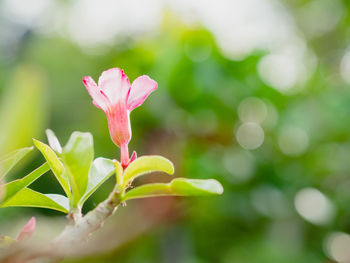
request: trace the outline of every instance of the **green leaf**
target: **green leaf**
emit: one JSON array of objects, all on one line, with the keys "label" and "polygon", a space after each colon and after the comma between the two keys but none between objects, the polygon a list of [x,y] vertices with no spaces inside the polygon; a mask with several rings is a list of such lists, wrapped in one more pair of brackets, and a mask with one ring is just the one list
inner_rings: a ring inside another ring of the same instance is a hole
[{"label": "green leaf", "polygon": [[26,176],[22,178],[8,183],[2,186],[1,191],[4,191],[5,193],[2,200],[1,200],[0,204],[4,203],[12,197],[17,193],[29,185],[33,182],[38,178],[49,170],[49,165],[46,163],[41,166]]},{"label": "green leaf", "polygon": [[63,212],[68,214],[69,208],[69,199],[64,196],[56,194],[43,194],[35,191],[28,188],[24,188],[16,194],[10,199],[6,202],[0,205],[0,207],[33,207],[46,208]]},{"label": "green leaf", "polygon": [[93,160],[94,153],[93,146],[93,139],[91,133],[73,132],[61,155],[62,157],[65,169],[64,171],[69,179],[70,185],[73,193],[72,206],[76,207],[86,191],[88,183],[88,176],[90,167]]},{"label": "green leaf", "polygon": [[123,174],[123,168],[121,164],[117,161],[115,159],[114,163],[116,176],[116,184],[119,186],[121,186],[122,182]]},{"label": "green leaf", "polygon": [[71,195],[69,184],[69,180],[65,173],[63,173],[64,169],[64,167],[62,163],[59,159],[56,154],[48,145],[37,140],[33,139],[34,144],[38,150],[42,153],[48,163],[49,164],[52,171],[60,184],[68,197],[72,196]]},{"label": "green leaf", "polygon": [[114,162],[112,160],[104,158],[97,158],[92,163],[89,171],[87,188],[85,193],[81,199],[80,202],[81,205],[97,190],[99,186],[100,186],[109,178],[114,174],[115,170]]},{"label": "green leaf", "polygon": [[148,184],[137,187],[127,192],[122,199],[124,201],[132,199],[151,197],[160,196],[198,196],[215,195],[219,195],[223,193],[223,188],[221,184],[217,181],[213,179],[209,179],[205,180],[196,179],[176,178],[167,184],[161,183]]},{"label": "green leaf", "polygon": [[34,148],[32,147],[25,147],[27,148],[22,148],[12,152],[6,155],[0,159],[0,179],[4,178],[7,173],[27,154]]},{"label": "green leaf", "polygon": [[48,129],[47,128],[46,133],[50,147],[55,151],[58,153],[62,153],[62,148],[58,139],[52,130]]},{"label": "green leaf", "polygon": [[135,178],[148,173],[157,171],[161,171],[172,175],[174,172],[174,167],[171,161],[161,156],[153,155],[155,156],[143,156],[138,158],[134,161],[125,169],[124,174],[122,187],[124,188],[131,180],[135,179]]}]

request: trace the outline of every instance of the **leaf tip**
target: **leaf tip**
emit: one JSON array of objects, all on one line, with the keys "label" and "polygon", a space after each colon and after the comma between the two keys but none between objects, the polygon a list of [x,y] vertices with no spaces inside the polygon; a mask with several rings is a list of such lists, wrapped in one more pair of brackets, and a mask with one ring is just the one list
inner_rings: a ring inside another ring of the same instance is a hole
[{"label": "leaf tip", "polygon": [[54,132],[50,129],[46,129],[45,131],[48,141],[49,144],[52,149],[58,153],[62,153],[62,147],[59,141]]},{"label": "leaf tip", "polygon": [[166,170],[163,171],[167,173],[170,175],[173,175],[175,172],[175,167],[173,163],[168,159],[162,156],[157,156],[160,158],[165,161],[168,165],[167,164]]},{"label": "leaf tip", "polygon": [[[35,147],[39,150],[40,150],[40,147],[43,143],[40,141],[34,138],[32,138],[33,143]],[[32,147],[34,148],[33,145]]]},{"label": "leaf tip", "polygon": [[219,195],[223,194],[224,190],[224,189],[221,183],[214,179],[210,179],[213,180],[213,185],[216,187],[213,187],[217,195]]}]

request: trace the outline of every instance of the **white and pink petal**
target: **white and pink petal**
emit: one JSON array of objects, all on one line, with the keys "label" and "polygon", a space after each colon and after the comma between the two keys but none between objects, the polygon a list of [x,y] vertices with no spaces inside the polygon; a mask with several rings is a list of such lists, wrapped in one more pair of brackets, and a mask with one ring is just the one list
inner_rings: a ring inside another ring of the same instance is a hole
[{"label": "white and pink petal", "polygon": [[83,78],[83,82],[88,92],[92,98],[93,100],[93,104],[97,107],[105,111],[108,107],[110,104],[109,100],[108,99],[99,88],[95,82],[90,76],[87,76]]},{"label": "white and pink petal", "polygon": [[128,78],[120,68],[111,68],[111,69],[104,71],[99,78],[98,85],[98,86],[104,93],[108,98],[112,105],[116,104],[122,101],[126,103],[126,100],[130,91],[130,83]]},{"label": "white and pink petal", "polygon": [[137,107],[138,107],[143,104],[143,103],[150,93],[157,89],[157,82],[153,80],[149,77],[146,75],[144,75],[139,77],[133,81],[128,99],[127,104],[128,109],[131,111]]}]

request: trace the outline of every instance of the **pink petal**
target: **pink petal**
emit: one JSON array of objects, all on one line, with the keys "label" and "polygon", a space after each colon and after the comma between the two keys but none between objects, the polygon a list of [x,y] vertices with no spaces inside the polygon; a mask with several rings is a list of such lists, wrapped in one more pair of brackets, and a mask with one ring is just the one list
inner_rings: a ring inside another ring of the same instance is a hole
[{"label": "pink petal", "polygon": [[22,229],[18,235],[16,239],[19,241],[24,240],[30,238],[33,234],[35,230],[36,226],[36,221],[35,217],[32,217]]},{"label": "pink petal", "polygon": [[111,69],[104,71],[101,75],[99,79],[98,84],[99,88],[104,92],[112,104],[113,105],[121,101],[126,100],[130,91],[130,85],[128,77],[124,74],[123,70],[122,70],[118,68],[111,68]]},{"label": "pink petal", "polygon": [[[112,140],[116,145],[120,147],[124,144],[128,144],[131,138],[130,115],[129,117],[130,114],[126,107],[125,103],[120,102],[118,103],[117,103],[112,107],[106,111],[107,121],[108,119],[108,125],[110,133]],[[127,157],[128,159],[128,154]]]},{"label": "pink petal", "polygon": [[97,86],[97,85],[93,79],[89,76],[87,76],[83,78],[83,82],[85,86],[93,100],[93,104],[97,107],[105,111],[108,107],[110,103],[108,99],[101,91]]},{"label": "pink petal", "polygon": [[145,75],[143,75],[134,80],[132,84],[127,104],[129,110],[131,111],[135,108],[143,104],[143,103],[150,93],[157,89],[157,82]]},{"label": "pink petal", "polygon": [[143,75],[134,80],[134,82],[132,83],[127,105],[129,110],[131,111],[141,105],[145,100],[151,92],[157,89],[157,82],[145,75]]}]

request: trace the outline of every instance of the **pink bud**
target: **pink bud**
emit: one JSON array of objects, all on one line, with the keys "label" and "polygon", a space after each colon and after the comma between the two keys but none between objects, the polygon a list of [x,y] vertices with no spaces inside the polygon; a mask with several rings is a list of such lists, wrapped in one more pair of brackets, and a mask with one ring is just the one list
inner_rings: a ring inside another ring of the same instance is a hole
[{"label": "pink bud", "polygon": [[32,217],[22,229],[18,235],[16,239],[19,241],[25,240],[31,237],[33,234],[35,230],[36,226],[36,221],[35,217]]},{"label": "pink bud", "polygon": [[93,79],[89,76],[83,78],[83,82],[93,100],[93,104],[104,111],[107,117],[110,134],[112,140],[121,150],[121,162],[124,168],[130,163],[128,148],[128,144],[132,136],[130,122],[130,112],[137,107],[143,104],[143,103],[150,93],[157,89],[157,83],[145,75],[138,77],[131,86],[128,78],[120,68],[112,68],[102,73],[100,77],[97,85]]},{"label": "pink bud", "polygon": [[137,159],[137,155],[136,151],[133,151],[133,152],[130,159],[130,163]]}]

